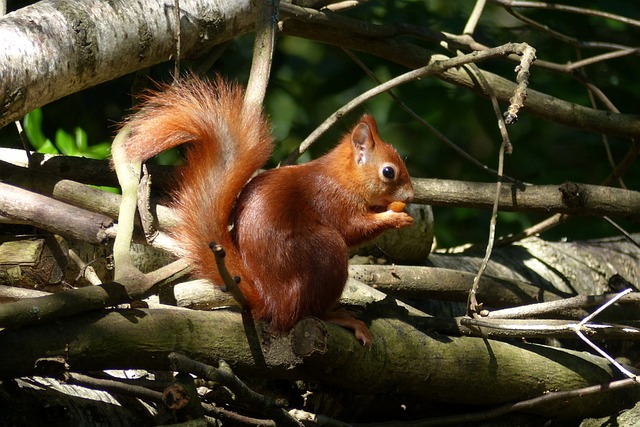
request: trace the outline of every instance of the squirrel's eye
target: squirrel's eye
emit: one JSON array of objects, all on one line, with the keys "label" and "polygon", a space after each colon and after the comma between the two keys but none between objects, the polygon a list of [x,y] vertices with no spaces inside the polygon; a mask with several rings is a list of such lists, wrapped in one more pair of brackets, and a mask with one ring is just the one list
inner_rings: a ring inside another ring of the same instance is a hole
[{"label": "squirrel's eye", "polygon": [[384,168],[383,166],[382,173],[383,177],[391,180],[395,178],[396,172],[395,174],[395,169],[391,166],[385,166]]}]

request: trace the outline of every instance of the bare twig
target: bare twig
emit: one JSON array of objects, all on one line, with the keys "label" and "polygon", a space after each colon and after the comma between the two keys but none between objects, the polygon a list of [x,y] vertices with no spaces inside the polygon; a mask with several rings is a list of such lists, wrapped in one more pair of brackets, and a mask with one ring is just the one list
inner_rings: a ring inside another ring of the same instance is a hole
[{"label": "bare twig", "polygon": [[11,301],[19,300],[27,298],[34,298],[42,296],[50,295],[50,293],[33,289],[20,288],[14,286],[0,285],[0,300],[4,303]]},{"label": "bare twig", "polygon": [[529,83],[529,70],[536,57],[536,51],[532,47],[527,46],[522,53],[520,64],[516,68],[517,75],[516,76],[517,86],[512,97],[507,112],[505,112],[505,122],[507,125],[515,123],[517,121],[519,109],[524,106],[524,102],[527,96],[527,90]]},{"label": "bare twig", "polygon": [[493,108],[498,120],[498,127],[500,131],[502,139],[498,154],[498,178],[496,182],[495,196],[493,204],[489,228],[489,235],[484,258],[473,281],[469,294],[467,305],[467,316],[478,315],[480,308],[477,299],[477,293],[480,280],[485,270],[492,252],[494,243],[498,209],[502,184],[502,176],[504,168],[504,156],[505,152],[511,152],[511,145],[506,127],[506,122],[501,113],[497,98],[491,87],[475,64],[471,64],[469,68],[472,70],[472,74],[478,79],[482,87],[489,93]]},{"label": "bare twig", "polygon": [[274,0],[261,0],[257,2],[256,13],[256,35],[250,76],[245,96],[244,108],[261,108],[265,96],[270,74],[277,29],[279,2]]},{"label": "bare twig", "polygon": [[582,332],[586,324],[609,307],[625,295],[631,292],[631,289],[626,289],[616,295],[592,313],[584,318],[578,324],[570,325],[576,334],[581,339],[594,350],[603,357],[610,361],[614,366],[630,379],[640,383],[638,376],[632,373],[594,343]]},{"label": "bare twig", "polygon": [[323,9],[329,10],[333,12],[337,12],[346,10],[351,9],[360,5],[364,0],[346,0],[332,3],[322,8]]},{"label": "bare twig", "polygon": [[622,57],[637,54],[640,50],[640,49],[636,48],[626,48],[628,49],[623,49],[605,53],[588,58],[568,64],[566,65],[567,71],[573,71],[579,68],[582,68],[599,62],[603,62],[608,60]]},{"label": "bare twig", "polygon": [[[596,97],[598,97],[606,106],[610,111],[619,112],[615,106],[604,94],[599,88],[587,80],[587,72],[583,69],[579,73],[583,78],[579,80],[584,84],[587,89],[587,94],[589,98],[592,108],[597,109]],[[601,134],[601,138],[607,157],[607,159],[613,171],[616,169],[615,161],[612,154],[607,135],[605,134]],[[617,185],[622,188],[626,188],[621,176],[617,176]],[[577,53],[578,57],[581,57],[581,49],[577,48]]]},{"label": "bare twig", "polygon": [[103,390],[113,393],[135,397],[156,402],[162,402],[162,393],[145,387],[129,384],[113,379],[105,379],[97,378],[82,374],[73,372],[69,372],[67,381],[69,384],[73,384],[92,389]]},{"label": "bare twig", "polygon": [[84,262],[77,254],[74,250],[70,248],[69,251],[69,258],[79,267],[80,271],[78,277],[83,277],[93,285],[100,285],[102,282],[91,265]]},{"label": "bare twig", "polygon": [[[551,28],[548,25],[542,24],[514,10],[509,6],[504,6],[505,10],[517,19],[531,27],[563,42],[574,46],[577,48],[600,49],[621,50],[630,49],[631,47],[615,43],[596,41],[584,41],[572,36],[567,35]],[[546,63],[544,64],[553,64],[553,67],[544,67],[557,71],[566,72],[565,64]]]},{"label": "bare twig", "polygon": [[[473,273],[451,269],[434,267],[361,265],[349,265],[349,276],[387,294],[410,298],[442,300],[464,302],[468,299],[469,285],[474,279]],[[553,301],[562,298],[562,294],[544,290],[532,284],[516,280],[509,280],[483,275],[479,282],[478,297],[483,299],[489,306],[497,308],[519,306],[524,304],[528,307],[539,301]]]},{"label": "bare twig", "polygon": [[470,63],[474,63],[491,58],[512,54],[522,54],[528,46],[526,44],[509,43],[499,47],[482,51],[477,51],[464,55],[451,58],[438,56],[434,56],[432,60],[429,64],[406,73],[392,79],[366,92],[355,98],[339,109],[329,117],[313,132],[301,143],[298,149],[290,154],[283,162],[283,164],[292,164],[302,154],[323,134],[344,115],[371,98],[395,87],[426,76],[442,74],[449,69],[463,66]]},{"label": "bare twig", "polygon": [[631,138],[631,145],[628,150],[624,157],[618,164],[608,177],[603,181],[603,185],[609,185],[620,177],[634,164],[640,153],[640,144],[636,138]]},{"label": "bare twig", "polygon": [[[524,339],[555,338],[553,339],[575,338],[576,334],[574,329],[575,323],[568,323],[567,320],[549,319],[493,319],[463,317],[456,320],[460,323],[459,333],[469,336],[480,336],[495,339],[505,339],[509,338]],[[582,326],[582,330],[595,339],[602,340],[640,340],[640,329],[629,325],[594,323],[587,323]],[[428,326],[430,321],[420,321],[421,326]],[[437,323],[433,322],[436,327],[432,330],[437,330]]]},{"label": "bare twig", "polygon": [[[392,89],[387,92],[398,105],[413,118],[419,122],[422,125],[428,128],[431,133],[466,160],[481,169],[495,176],[499,176],[497,171],[482,163],[466,151],[452,141],[441,132],[421,117],[395,94]],[[343,49],[346,54],[370,76],[375,81],[379,84],[382,83],[372,71],[349,49]],[[516,182],[515,179],[507,176],[503,176],[503,179],[512,182]]]},{"label": "bare twig", "polygon": [[142,166],[142,175],[138,186],[137,201],[138,211],[142,228],[144,233],[145,239],[148,242],[152,242],[157,237],[159,233],[154,224],[154,218],[151,212],[151,188],[152,180],[150,174],[148,173],[145,163]]},{"label": "bare twig", "polygon": [[29,298],[5,304],[0,305],[0,327],[14,327],[54,320],[125,303],[144,298],[156,288],[166,282],[175,280],[178,276],[186,274],[190,269],[185,260],[178,260],[170,264],[145,275],[147,286],[141,286],[137,283],[122,283],[110,282],[96,286],[89,286],[57,293],[35,298]]},{"label": "bare twig", "polygon": [[571,216],[563,213],[558,213],[528,228],[517,234],[499,239],[496,245],[505,246],[529,237],[539,235],[539,234],[565,222]]},{"label": "bare twig", "polygon": [[640,248],[640,243],[633,238],[627,231],[614,221],[606,215],[602,217],[605,220],[609,223],[621,233],[626,239],[632,243],[637,247]]},{"label": "bare twig", "polygon": [[473,34],[486,4],[486,0],[477,0],[472,11],[463,30],[462,34],[469,35]]},{"label": "bare twig", "polygon": [[234,298],[243,309],[247,309],[249,308],[247,299],[239,288],[238,283],[241,278],[235,275],[235,279],[231,277],[226,267],[224,260],[226,254],[222,246],[211,242],[210,247],[215,257],[216,265],[219,273],[224,283],[226,291],[229,291]]},{"label": "bare twig", "polygon": [[593,16],[612,20],[624,23],[633,26],[640,27],[640,21],[629,18],[628,17],[598,10],[577,7],[555,3],[538,2],[528,1],[504,0],[491,0],[493,3],[500,4],[507,7],[522,8],[529,8],[542,9],[579,14],[589,16]]},{"label": "bare twig", "polygon": [[[521,319],[561,313],[565,313],[569,310],[584,309],[603,304],[617,297],[613,294],[606,294],[604,295],[581,295],[560,300],[544,302],[517,307],[491,311],[486,314],[485,318],[512,319]],[[640,294],[636,293],[631,295],[627,295],[620,302],[634,303],[640,303]]]},{"label": "bare twig", "polygon": [[[560,185],[521,185],[504,183],[500,195],[500,209],[508,211],[521,211],[547,213],[559,213],[577,215],[602,215],[619,216],[640,222],[640,212],[637,207],[640,206],[640,192],[609,187],[566,182]],[[490,209],[493,203],[495,184],[435,179],[414,178],[412,182],[414,186],[416,203],[432,204],[434,206],[452,206]]]},{"label": "bare twig", "polygon": [[[590,395],[607,393],[632,387],[638,384],[631,379],[624,379],[603,384],[566,391],[553,391],[534,398],[521,401],[516,403],[503,405],[493,409],[465,414],[411,422],[411,427],[425,427],[458,425],[476,423],[496,418],[508,414],[518,412],[527,412],[539,407],[543,407],[553,402],[559,402],[569,399],[582,397]],[[383,423],[369,424],[367,427],[386,427],[391,425]]]},{"label": "bare twig", "polygon": [[175,36],[174,36],[176,51],[175,49],[174,70],[174,79],[178,79],[180,75],[181,48],[181,36],[180,13],[180,0],[174,0],[174,14]]},{"label": "bare twig", "polygon": [[252,390],[236,376],[235,376],[230,367],[226,362],[220,360],[218,368],[190,359],[183,355],[174,352],[169,354],[168,358],[173,370],[186,373],[191,373],[202,378],[219,383],[230,389],[235,395],[237,402],[260,412],[275,421],[277,425],[301,427],[303,425],[286,411],[276,405],[274,401]]}]

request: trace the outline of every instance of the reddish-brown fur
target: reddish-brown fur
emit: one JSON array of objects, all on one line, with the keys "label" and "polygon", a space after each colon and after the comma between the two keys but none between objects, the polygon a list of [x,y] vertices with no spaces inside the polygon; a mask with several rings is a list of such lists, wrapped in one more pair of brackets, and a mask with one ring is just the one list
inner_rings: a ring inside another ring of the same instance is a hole
[{"label": "reddish-brown fur", "polygon": [[[393,201],[409,201],[414,195],[405,165],[394,149],[379,138],[375,121],[366,115],[330,153],[310,163],[270,170],[248,181],[254,172],[267,161],[273,145],[266,120],[260,110],[243,111],[243,90],[219,80],[211,84],[193,77],[183,82],[147,96],[139,112],[130,118],[132,133],[125,147],[130,158],[144,160],[170,147],[189,142],[186,162],[173,203],[180,219],[174,234],[199,275],[221,284],[209,246],[213,242],[221,243],[227,252],[226,262],[230,273],[241,277],[240,287],[247,298],[255,317],[269,320],[275,330],[288,330],[304,316],[319,316],[354,329],[357,337],[367,344],[372,340],[370,334],[362,322],[342,312],[331,312],[343,289],[347,278],[348,247],[374,237],[386,229],[407,226],[413,221],[406,213],[384,209]],[[396,177],[392,180],[384,178],[381,171],[384,164],[393,167]],[[229,223],[235,224],[230,232]]]}]

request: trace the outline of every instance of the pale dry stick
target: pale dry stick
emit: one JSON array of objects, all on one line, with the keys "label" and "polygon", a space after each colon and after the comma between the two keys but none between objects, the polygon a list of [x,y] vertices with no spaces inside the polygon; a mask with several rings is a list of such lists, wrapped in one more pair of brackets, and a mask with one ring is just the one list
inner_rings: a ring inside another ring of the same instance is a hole
[{"label": "pale dry stick", "polygon": [[615,297],[619,300],[621,298],[623,302],[632,303],[640,303],[640,293],[635,293],[630,295],[625,295],[621,297],[612,294],[596,295],[580,295],[568,298],[558,300],[524,305],[517,307],[495,310],[482,313],[483,317],[489,319],[523,319],[533,317],[545,316],[566,312],[570,310],[588,309],[587,308],[606,303]]},{"label": "pale dry stick", "polygon": [[[478,160],[466,151],[460,147],[448,138],[441,132],[421,117],[395,94],[393,90],[386,91],[398,105],[414,119],[424,126],[440,140],[466,160],[483,170],[495,176],[498,176],[498,172]],[[368,67],[349,49],[343,48],[343,51],[378,84],[382,84],[382,81],[374,74],[372,70]],[[514,183],[518,181],[513,178],[508,176],[503,176],[503,179]]]},{"label": "pale dry stick", "polygon": [[[519,111],[524,105],[527,95],[527,90],[529,83],[530,68],[532,64],[536,59],[536,53],[535,49],[529,46],[522,52],[522,56],[519,65],[515,68],[517,85],[513,95],[509,101],[510,103],[507,110],[504,114],[504,123],[508,125],[513,124],[517,121]],[[510,147],[507,145],[507,150],[510,154]]]},{"label": "pale dry stick", "polygon": [[[533,47],[529,46],[520,53],[521,56],[519,64],[516,68],[516,79],[517,85],[513,95],[509,100],[510,104],[507,110],[504,114],[504,122],[508,125],[515,123],[518,118],[518,111],[523,107],[529,82],[530,67],[536,59],[536,52]],[[486,0],[478,0],[476,3],[463,32],[464,35],[471,37],[486,3]],[[507,144],[506,149],[509,154],[511,151],[511,145]],[[497,101],[493,103],[495,111],[500,111],[496,107]],[[495,98],[495,94],[492,94],[489,90],[489,96]],[[464,54],[458,50],[457,55]],[[504,131],[501,130],[504,139]],[[480,73],[479,69],[476,73]]]},{"label": "pale dry stick", "polygon": [[112,143],[111,155],[122,193],[118,215],[117,232],[113,246],[114,270],[114,281],[120,281],[130,276],[140,279],[143,275],[134,267],[131,257],[130,248],[133,237],[137,204],[137,193],[142,171],[142,162],[129,160],[124,145],[129,136],[131,126],[127,124],[121,128]]},{"label": "pale dry stick", "polygon": [[628,370],[607,353],[586,337],[582,332],[582,330],[585,326],[585,324],[594,318],[625,295],[633,291],[629,288],[619,293],[615,297],[608,301],[592,313],[584,318],[577,324],[572,324],[568,326],[576,333],[576,335],[600,355],[605,358],[626,376],[636,382],[640,382],[639,377]]},{"label": "pale dry stick", "polygon": [[[498,239],[497,246],[505,246],[532,236],[538,235],[555,227],[565,222],[572,217],[571,215],[562,213],[557,213],[544,220],[524,230],[519,234]],[[638,242],[625,230],[607,216],[605,215],[601,217],[608,222],[618,230],[628,240],[635,245],[639,246]]]},{"label": "pale dry stick", "polygon": [[70,248],[68,252],[69,254],[69,258],[79,267],[80,271],[78,278],[83,277],[93,285],[98,285],[102,284],[102,281],[96,273],[94,269],[91,265],[84,262],[77,254],[74,250]]},{"label": "pale dry stick", "polygon": [[321,10],[328,10],[333,12],[337,12],[351,9],[356,7],[362,4],[362,2],[357,0],[348,0],[330,4],[321,8]]},{"label": "pale dry stick", "polygon": [[567,214],[557,213],[532,226],[527,228],[518,234],[512,235],[499,239],[497,243],[498,246],[505,246],[524,239],[530,237],[538,235],[550,229],[567,221],[571,216]]},{"label": "pale dry stick", "polygon": [[257,2],[256,25],[256,32],[250,76],[247,86],[243,109],[261,108],[265,96],[270,74],[278,25],[279,2],[275,0],[261,0]]},{"label": "pale dry stick", "polygon": [[484,9],[486,4],[486,0],[477,0],[471,13],[463,30],[463,34],[468,35],[473,34]]},{"label": "pale dry stick", "polygon": [[[436,331],[448,334],[456,334],[494,339],[515,339],[522,340],[546,338],[558,339],[565,338],[575,338],[575,331],[566,320],[548,319],[480,319],[462,317],[454,319],[459,326],[457,328],[452,325],[439,325],[434,321],[428,320],[422,323],[426,326],[430,323],[436,327]],[[640,339],[640,329],[628,325],[593,323],[583,325],[583,331],[593,338],[599,340],[613,340],[611,339],[630,341]]]},{"label": "pale dry stick", "polygon": [[470,63],[474,63],[491,58],[513,54],[522,54],[526,49],[531,48],[525,43],[508,43],[504,45],[482,51],[477,51],[464,55],[450,58],[440,59],[434,55],[434,59],[427,65],[405,73],[367,91],[356,97],[332,114],[301,143],[297,150],[293,151],[282,163],[284,165],[294,163],[297,158],[302,154],[341,117],[368,100],[399,85],[431,75],[442,73],[451,68],[459,67]]},{"label": "pale dry stick", "polygon": [[640,51],[640,49],[636,48],[627,48],[629,49],[618,50],[598,55],[591,57],[575,62],[567,64],[566,67],[567,71],[571,72],[579,68],[582,68],[599,62],[603,62],[608,60],[636,54]]},{"label": "pale dry stick", "polygon": [[508,0],[491,0],[493,3],[500,4],[507,7],[524,8],[531,8],[557,11],[604,18],[620,22],[633,26],[640,27],[640,21],[623,16],[607,12],[591,9],[576,7],[562,4],[554,3]]}]

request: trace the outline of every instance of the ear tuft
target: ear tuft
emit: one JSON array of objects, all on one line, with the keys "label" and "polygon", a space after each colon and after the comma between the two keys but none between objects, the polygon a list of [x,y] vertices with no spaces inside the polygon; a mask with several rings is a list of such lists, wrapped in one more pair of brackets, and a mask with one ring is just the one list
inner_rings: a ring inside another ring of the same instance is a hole
[{"label": "ear tuft", "polygon": [[371,130],[367,122],[363,120],[354,127],[352,131],[351,136],[355,157],[356,164],[360,165],[367,162],[368,154],[373,147],[374,142]]}]

